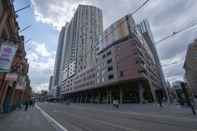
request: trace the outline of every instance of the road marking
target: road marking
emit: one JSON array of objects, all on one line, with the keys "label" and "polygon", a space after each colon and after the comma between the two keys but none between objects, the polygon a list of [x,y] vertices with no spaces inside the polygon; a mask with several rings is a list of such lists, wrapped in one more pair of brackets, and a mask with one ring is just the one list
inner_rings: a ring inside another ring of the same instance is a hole
[{"label": "road marking", "polygon": [[[41,113],[52,125],[53,126],[55,126],[56,130],[57,128],[60,129],[62,131],[68,131],[68,129],[67,129],[59,123],[47,113],[36,104],[35,107],[36,105],[36,107]],[[54,124],[55,124],[56,125],[54,125]]]}]

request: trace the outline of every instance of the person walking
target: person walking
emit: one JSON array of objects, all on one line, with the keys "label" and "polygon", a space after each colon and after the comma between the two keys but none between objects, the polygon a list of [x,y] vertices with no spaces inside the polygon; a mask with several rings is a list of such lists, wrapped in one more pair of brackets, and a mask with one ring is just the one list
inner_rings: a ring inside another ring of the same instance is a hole
[{"label": "person walking", "polygon": [[29,104],[27,100],[25,103],[25,111],[29,110],[28,109],[28,106]]},{"label": "person walking", "polygon": [[113,106],[117,108],[119,108],[119,104],[118,100],[113,100]]}]

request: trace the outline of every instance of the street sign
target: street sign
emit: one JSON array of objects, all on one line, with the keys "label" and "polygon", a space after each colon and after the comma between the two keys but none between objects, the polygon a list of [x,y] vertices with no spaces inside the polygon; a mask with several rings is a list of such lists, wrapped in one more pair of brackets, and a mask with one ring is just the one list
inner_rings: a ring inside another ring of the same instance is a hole
[{"label": "street sign", "polygon": [[5,42],[1,44],[0,51],[0,72],[9,72],[11,65],[17,49],[16,45],[15,45],[11,42]]}]

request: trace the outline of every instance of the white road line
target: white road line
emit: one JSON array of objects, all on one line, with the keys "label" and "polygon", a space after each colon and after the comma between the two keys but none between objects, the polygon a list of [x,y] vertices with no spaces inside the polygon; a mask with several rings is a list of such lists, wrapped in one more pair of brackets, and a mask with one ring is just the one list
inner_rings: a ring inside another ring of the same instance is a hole
[{"label": "white road line", "polygon": [[[68,131],[68,129],[65,128],[64,126],[62,126],[60,123],[57,122],[55,119],[51,117],[48,113],[45,112],[44,110],[40,108],[36,103],[36,107],[42,114],[50,123],[53,124],[52,126],[56,126],[55,128],[57,128],[60,129],[61,131]],[[55,125],[54,125],[55,124]]]}]

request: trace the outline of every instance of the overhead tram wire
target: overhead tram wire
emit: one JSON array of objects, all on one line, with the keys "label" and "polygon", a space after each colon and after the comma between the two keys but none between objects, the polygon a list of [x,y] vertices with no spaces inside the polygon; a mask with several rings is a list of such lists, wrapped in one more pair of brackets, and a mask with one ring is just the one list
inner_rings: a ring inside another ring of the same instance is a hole
[{"label": "overhead tram wire", "polygon": [[27,5],[24,7],[15,11],[15,13],[17,13],[21,11],[31,7],[30,3],[29,5]]},{"label": "overhead tram wire", "polygon": [[134,15],[136,13],[142,8],[149,2],[150,2],[150,0],[146,0],[143,4],[136,9],[133,13],[130,14]]},{"label": "overhead tram wire", "polygon": [[161,39],[154,43],[157,44],[158,44],[162,42],[171,38],[172,37],[184,32],[188,30],[192,30],[190,29],[195,28],[197,27],[197,23],[195,23],[191,25],[181,29],[175,32],[173,32],[169,35],[164,37],[164,38]]},{"label": "overhead tram wire", "polygon": [[30,39],[29,39],[24,42],[26,44],[27,44],[32,40]]},{"label": "overhead tram wire", "polygon": [[32,25],[29,25],[23,28],[23,29],[19,31],[21,33],[30,28]]}]

